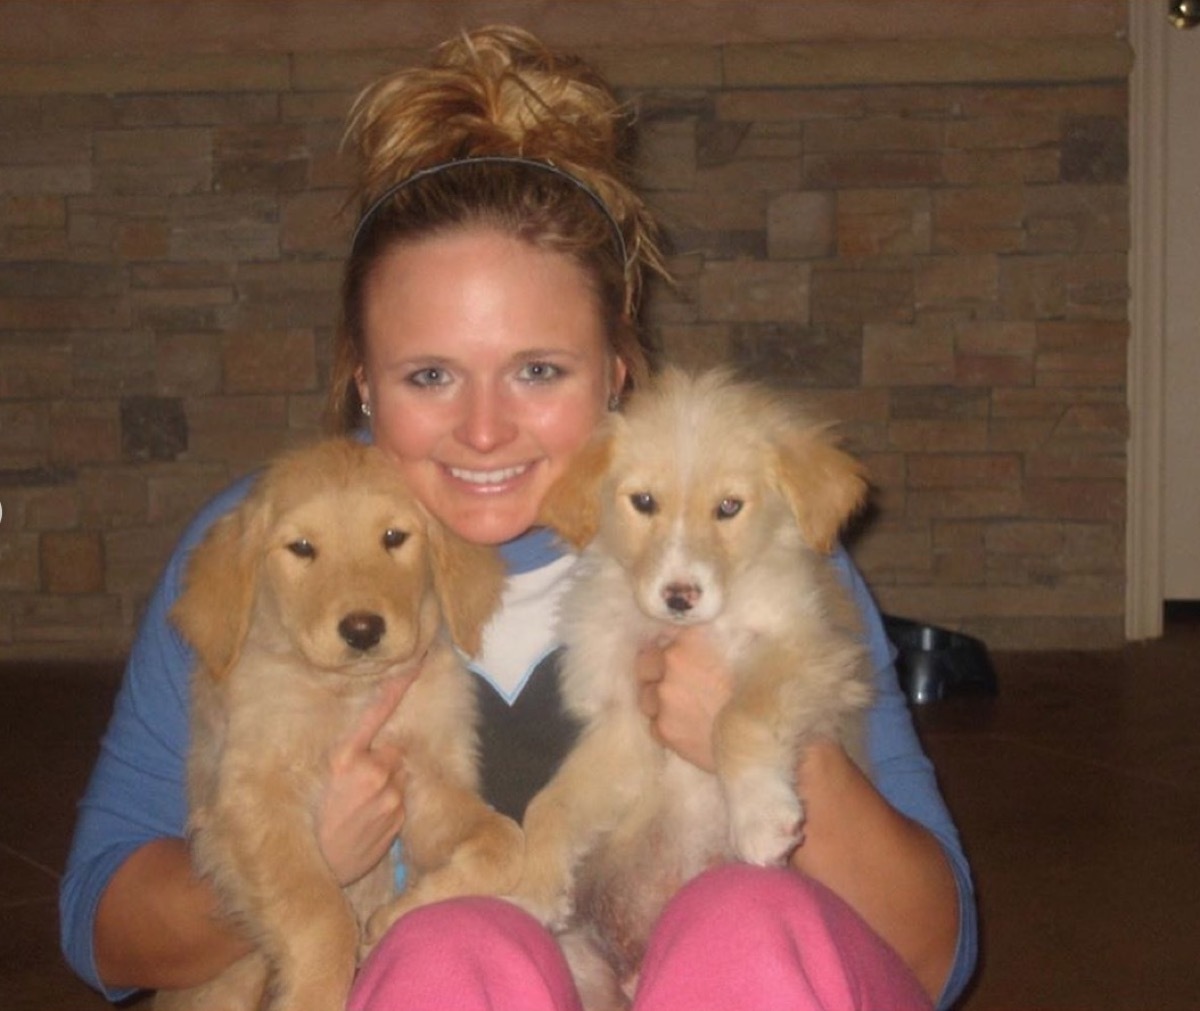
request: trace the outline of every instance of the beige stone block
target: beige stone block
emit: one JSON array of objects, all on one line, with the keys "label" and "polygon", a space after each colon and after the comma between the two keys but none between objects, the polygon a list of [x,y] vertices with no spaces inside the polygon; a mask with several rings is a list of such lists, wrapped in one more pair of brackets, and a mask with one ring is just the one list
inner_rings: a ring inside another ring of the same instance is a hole
[{"label": "beige stone block", "polygon": [[55,402],[51,407],[50,420],[51,459],[58,464],[88,464],[117,462],[121,457],[121,433],[119,417],[119,402],[113,399],[103,400],[76,400]]},{"label": "beige stone block", "polygon": [[1058,480],[1097,479],[1106,481],[1121,480],[1125,476],[1126,464],[1123,444],[1113,444],[1101,451],[1078,452],[1069,446],[1054,446],[1048,442],[1025,455],[1025,472],[1028,477]]},{"label": "beige stone block", "polygon": [[1032,385],[1035,380],[1034,361],[1033,355],[957,353],[955,357],[954,382],[961,386],[988,387],[1024,387]]},{"label": "beige stone block", "polygon": [[1125,515],[1126,484],[1120,480],[1061,480],[1034,478],[1026,481],[1026,508],[1031,517],[1041,519],[1052,518],[1064,520],[1090,522],[1121,522]]},{"label": "beige stone block", "polygon": [[1064,317],[1067,306],[1066,282],[1069,264],[1065,257],[1058,256],[1014,256],[1000,258],[1001,315],[1011,319],[1051,319]]},{"label": "beige stone block", "polygon": [[3,521],[6,527],[4,536],[0,537],[0,591],[10,595],[36,592],[40,584],[39,539],[37,535],[17,530],[13,521],[7,515]]},{"label": "beige stone block", "polygon": [[804,134],[805,151],[809,153],[843,152],[847,151],[866,152],[939,151],[945,147],[946,124],[937,120],[917,120],[899,117],[869,116],[862,119],[816,120],[806,124]]},{"label": "beige stone block", "polygon": [[584,49],[580,51],[614,86],[632,88],[717,88],[722,80],[722,61],[720,48],[710,45],[653,45],[623,45],[606,47],[602,49]]},{"label": "beige stone block", "polygon": [[4,76],[0,80],[0,94],[23,95],[75,94],[79,95],[186,91],[199,92],[265,92],[286,90],[288,82],[288,61],[285,55],[272,55],[259,52],[238,54],[176,54],[156,56],[123,56],[119,58],[88,56],[62,61],[13,61],[6,64]]},{"label": "beige stone block", "polygon": [[147,502],[146,487],[147,475],[144,469],[134,466],[97,466],[81,467],[77,484],[81,505],[79,522],[82,529],[107,530],[142,525],[146,522]]},{"label": "beige stone block", "polygon": [[[74,484],[62,484],[43,487],[34,487],[24,492],[24,528],[31,531],[75,529],[79,527],[80,507],[78,491]],[[10,497],[5,500],[6,520],[13,502]]]},{"label": "beige stone block", "polygon": [[351,96],[378,79],[402,69],[427,63],[430,54],[428,49],[420,47],[402,48],[340,49],[328,46],[320,46],[311,51],[299,51],[292,54],[290,90],[300,93],[324,93]]},{"label": "beige stone block", "polygon": [[955,367],[954,336],[950,329],[910,325],[868,324],[863,328],[863,383],[868,386],[923,386],[947,383],[953,380]]},{"label": "beige stone block", "polygon": [[837,219],[837,251],[841,257],[853,260],[872,257],[921,254],[929,252],[931,239],[930,193],[924,189],[868,189],[838,191],[836,195]]},{"label": "beige stone block", "polygon": [[347,253],[353,223],[349,214],[345,213],[346,192],[337,190],[310,190],[305,192],[289,195],[281,201],[280,244],[282,253],[308,255],[321,254],[339,258]]},{"label": "beige stone block", "polygon": [[933,247],[935,251],[962,253],[1007,253],[1021,251],[1025,242],[1025,192],[1023,188],[1011,186],[984,186],[965,189],[948,189],[935,192],[933,196]]},{"label": "beige stone block", "polygon": [[1032,352],[1040,343],[1038,327],[1035,323],[1025,321],[985,320],[974,319],[961,322],[955,328],[955,345],[957,353],[976,355],[1007,355],[1024,356]]},{"label": "beige stone block", "polygon": [[43,592],[57,594],[103,593],[105,587],[105,558],[101,537],[96,531],[76,530],[72,531],[54,531],[43,533],[40,538],[40,552]]},{"label": "beige stone block", "polygon": [[922,309],[930,308],[957,307],[979,303],[993,303],[998,295],[999,270],[997,258],[992,255],[935,256],[918,258],[915,265],[915,293],[917,306]]},{"label": "beige stone block", "polygon": [[219,197],[184,197],[172,203],[170,259],[177,262],[198,261],[225,263],[232,261],[273,261],[279,258],[279,232],[277,199],[248,193]]},{"label": "beige stone block", "polygon": [[814,43],[729,45],[724,50],[725,84],[732,87],[861,85],[867,83],[937,83],[1118,80],[1126,77],[1132,62],[1129,45],[1121,38],[1081,37],[1064,46],[1061,40],[1051,38],[991,39],[940,38],[935,46],[925,40],[865,41]]},{"label": "beige stone block", "polygon": [[980,452],[987,449],[987,420],[903,419],[891,421],[888,426],[889,447],[895,450],[909,452],[925,451],[932,445],[945,452]]},{"label": "beige stone block", "polygon": [[812,320],[816,323],[853,326],[865,324],[888,323],[896,324],[911,322],[914,316],[913,276],[911,268],[888,269],[884,267],[854,270],[814,267],[812,274]]},{"label": "beige stone block", "polygon": [[0,398],[47,398],[68,396],[71,390],[71,357],[69,347],[59,341],[45,340],[28,342],[0,343]]},{"label": "beige stone block", "polygon": [[47,404],[34,401],[19,400],[7,402],[0,401],[0,470],[23,470],[44,465],[49,455],[49,408]]},{"label": "beige stone block", "polygon": [[805,155],[802,163],[804,187],[812,189],[835,189],[893,187],[919,187],[940,185],[942,181],[941,155],[933,152],[852,152]]},{"label": "beige stone block", "polygon": [[0,167],[0,192],[17,195],[68,195],[91,192],[93,184],[93,171],[91,165],[48,165]]},{"label": "beige stone block", "polygon": [[1036,380],[1038,385],[1046,387],[1067,387],[1083,389],[1112,388],[1124,388],[1127,377],[1127,362],[1125,354],[1119,351],[1087,353],[1051,352],[1037,354],[1036,362]]},{"label": "beige stone block", "polygon": [[1008,522],[995,522],[988,525],[984,533],[985,545],[990,555],[1019,555],[1045,557],[1056,557],[1062,550],[1065,538],[1062,524],[1055,522],[1029,521],[1020,520]]},{"label": "beige stone block", "polygon": [[978,187],[999,186],[1016,183],[1023,184],[1053,183],[1058,181],[1060,174],[1060,151],[1057,147],[1013,150],[947,150],[942,153],[942,174],[945,183],[950,186]]},{"label": "beige stone block", "polygon": [[157,469],[147,478],[147,521],[151,526],[169,531],[172,535],[184,525],[206,501],[230,483],[229,473],[224,465],[216,463],[199,464],[177,462]]},{"label": "beige stone block", "polygon": [[957,454],[936,452],[932,453],[911,453],[906,456],[908,486],[913,489],[944,488],[975,488],[1019,484],[1022,476],[1021,460],[1017,455],[991,453]]},{"label": "beige stone block", "polygon": [[236,332],[225,335],[222,340],[222,367],[224,392],[233,394],[256,393],[305,392],[315,387],[316,377],[314,333],[310,330],[287,330],[289,331]]},{"label": "beige stone block", "polygon": [[707,264],[700,278],[697,290],[701,317],[707,321],[742,321],[753,322],[786,321],[804,323],[809,319],[809,294],[810,270],[806,263],[767,263],[748,261]]},{"label": "beige stone block", "polygon": [[989,423],[988,447],[991,451],[1006,452],[1029,452],[1044,446],[1052,434],[1054,426],[1054,419],[1008,419],[996,418]]},{"label": "beige stone block", "polygon": [[222,382],[222,360],[220,339],[213,334],[203,333],[193,334],[161,334],[155,341],[154,368],[156,380],[156,392],[162,395],[202,396],[220,391]]},{"label": "beige stone block", "polygon": [[834,254],[836,245],[836,195],[831,192],[794,192],[781,194],[770,200],[767,213],[767,233],[768,253],[771,260],[824,258]]},{"label": "beige stone block", "polygon": [[289,435],[286,396],[277,395],[233,395],[195,398],[186,402],[189,431],[189,443],[187,457],[188,463],[221,463],[229,466],[232,477],[259,466],[286,446]]},{"label": "beige stone block", "polygon": [[696,125],[694,117],[664,118],[647,121],[639,131],[638,161],[640,178],[648,191],[681,191],[686,193],[694,190],[696,182]]},{"label": "beige stone block", "polygon": [[1112,321],[1080,320],[1038,321],[1035,326],[1036,342],[1039,350],[1045,352],[1096,352],[1115,351],[1123,353],[1128,343],[1130,327],[1128,320]]}]

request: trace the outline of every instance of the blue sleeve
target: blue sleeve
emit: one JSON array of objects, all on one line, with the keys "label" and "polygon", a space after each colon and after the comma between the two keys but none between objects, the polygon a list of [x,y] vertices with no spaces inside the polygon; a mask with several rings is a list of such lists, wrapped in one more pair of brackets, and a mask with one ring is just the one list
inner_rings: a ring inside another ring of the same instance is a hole
[{"label": "blue sleeve", "polygon": [[887,638],[879,610],[864,581],[844,550],[834,556],[835,568],[852,594],[862,616],[876,675],[876,700],[868,718],[868,749],[875,785],[892,806],[930,831],[940,841],[955,875],[959,898],[959,934],[954,963],[937,1007],[946,1009],[959,997],[973,974],[978,954],[978,932],[977,913],[970,869],[956,828],[939,790],[932,765],[918,739],[905,696],[901,691],[895,668],[896,651]]},{"label": "blue sleeve", "polygon": [[99,978],[94,957],[94,923],[101,896],[118,868],[137,850],[154,839],[183,836],[186,819],[185,763],[189,737],[188,704],[192,654],[169,620],[169,612],[180,592],[187,557],[211,525],[245,496],[253,477],[241,480],[211,501],[188,528],[168,563],[144,614],[91,778],[79,806],[74,836],[59,894],[61,945],[66,959],[80,977],[111,1000],[123,999],[133,991],[108,989]]}]

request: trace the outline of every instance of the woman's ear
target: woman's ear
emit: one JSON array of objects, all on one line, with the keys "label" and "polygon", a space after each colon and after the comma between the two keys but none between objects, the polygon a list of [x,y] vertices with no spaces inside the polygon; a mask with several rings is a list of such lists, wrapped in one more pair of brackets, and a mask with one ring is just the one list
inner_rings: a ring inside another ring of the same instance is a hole
[{"label": "woman's ear", "polygon": [[370,398],[369,385],[366,378],[364,366],[361,364],[354,369],[353,378],[357,391],[360,403],[364,408],[364,414],[369,411]]},{"label": "woman's ear", "polygon": [[608,469],[613,449],[613,436],[607,429],[592,438],[573,458],[564,472],[550,487],[539,508],[538,521],[551,528],[576,549],[584,548],[595,536],[599,528],[602,502],[600,498],[601,486]]},{"label": "woman's ear", "polygon": [[824,428],[814,426],[801,429],[776,446],[775,482],[788,503],[805,540],[815,549],[827,553],[832,552],[843,527],[865,502],[869,486],[861,463],[837,447]]},{"label": "woman's ear", "polygon": [[192,552],[186,567],[183,592],[171,611],[171,618],[194,650],[200,665],[215,679],[224,678],[236,663],[248,632],[254,605],[265,532],[264,507],[254,493],[236,509],[218,520]]},{"label": "woman's ear", "polygon": [[434,586],[447,627],[455,644],[469,655],[477,655],[480,649],[483,629],[499,605],[506,576],[503,560],[495,548],[471,543],[458,536],[427,515],[426,527],[430,544]]}]

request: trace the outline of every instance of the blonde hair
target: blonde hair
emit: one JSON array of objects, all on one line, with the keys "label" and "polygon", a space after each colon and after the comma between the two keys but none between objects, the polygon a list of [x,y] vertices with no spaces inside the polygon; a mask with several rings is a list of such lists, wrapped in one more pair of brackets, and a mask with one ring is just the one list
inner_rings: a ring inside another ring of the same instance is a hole
[{"label": "blonde hair", "polygon": [[363,360],[362,296],[365,280],[381,255],[394,246],[472,224],[494,227],[539,247],[562,251],[583,267],[595,290],[613,352],[624,361],[634,385],[649,376],[650,354],[633,325],[647,273],[666,275],[654,219],[632,184],[629,159],[632,136],[631,117],[601,77],[580,58],[552,53],[533,35],[515,27],[495,26],[472,31],[439,46],[429,67],[405,69],[375,82],[358,97],[351,112],[345,141],[357,157],[357,185],[352,195],[361,217],[344,273],[342,319],[337,337],[329,408],[334,426],[344,431],[359,423],[360,403],[354,377]]}]

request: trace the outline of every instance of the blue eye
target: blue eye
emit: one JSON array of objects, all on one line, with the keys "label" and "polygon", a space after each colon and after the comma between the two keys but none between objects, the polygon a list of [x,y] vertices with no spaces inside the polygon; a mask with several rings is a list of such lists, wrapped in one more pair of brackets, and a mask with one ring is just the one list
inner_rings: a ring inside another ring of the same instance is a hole
[{"label": "blue eye", "polygon": [[445,385],[451,380],[448,371],[440,366],[431,366],[414,371],[407,377],[407,381],[415,386],[423,388],[431,388]]},{"label": "blue eye", "polygon": [[543,361],[536,361],[525,364],[519,374],[521,379],[532,382],[548,382],[557,378],[562,374],[562,370],[559,366]]}]

